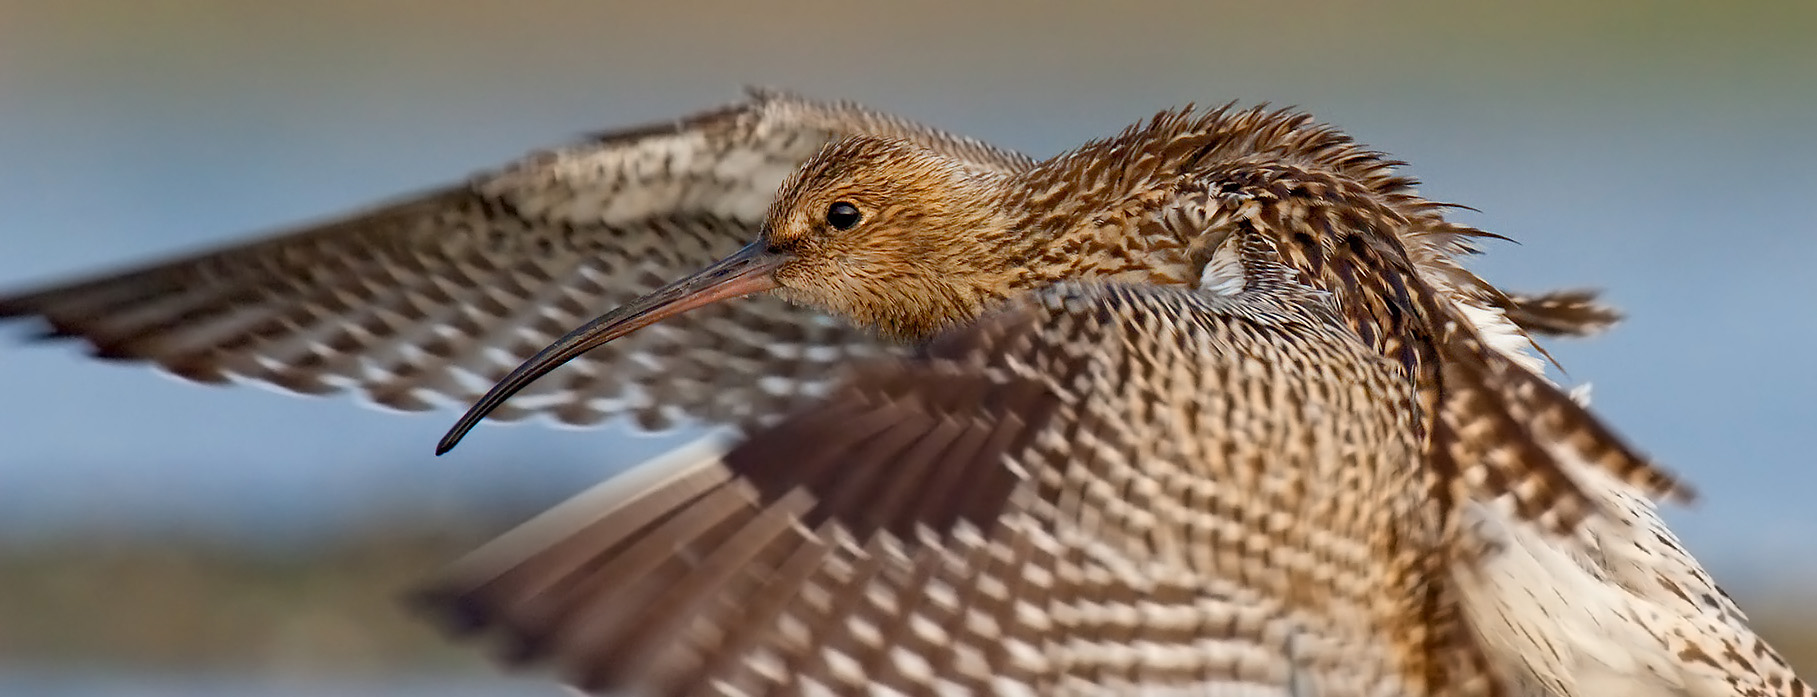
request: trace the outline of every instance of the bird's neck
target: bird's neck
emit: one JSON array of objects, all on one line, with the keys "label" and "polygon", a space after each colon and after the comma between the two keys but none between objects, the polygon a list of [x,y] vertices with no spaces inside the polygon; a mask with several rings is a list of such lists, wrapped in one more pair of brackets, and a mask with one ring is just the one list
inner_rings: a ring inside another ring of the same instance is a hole
[{"label": "bird's neck", "polygon": [[1006,196],[998,204],[1007,232],[989,253],[1006,259],[1012,271],[1008,294],[1037,290],[1057,283],[1085,281],[1172,284],[1188,283],[1195,277],[1186,247],[1190,241],[1179,239],[1176,232],[1161,226],[1141,224],[1154,203],[1144,201],[1141,193],[1123,196],[1111,201],[1032,196],[1025,191]]},{"label": "bird's neck", "polygon": [[1168,236],[1151,240],[1154,230],[1142,228],[1138,213],[1155,207],[1141,192],[1120,191],[1109,198],[1071,195],[1062,181],[1041,189],[1030,188],[1029,182],[998,174],[969,172],[945,183],[935,214],[923,221],[926,241],[887,263],[902,269],[876,292],[843,296],[823,306],[890,339],[916,344],[947,328],[966,323],[1003,302],[1063,282],[1102,282],[1188,284],[1196,277],[1188,268],[1186,243]]}]

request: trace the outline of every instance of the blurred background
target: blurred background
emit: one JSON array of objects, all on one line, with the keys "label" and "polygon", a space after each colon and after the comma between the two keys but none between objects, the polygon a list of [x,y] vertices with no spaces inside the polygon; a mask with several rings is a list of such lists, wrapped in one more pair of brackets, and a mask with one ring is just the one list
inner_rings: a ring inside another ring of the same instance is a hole
[{"label": "blurred background", "polygon": [[[1817,672],[1817,643],[1801,631],[1817,617],[1817,474],[1809,438],[1817,407],[1817,311],[1817,226],[1809,210],[1817,187],[1817,3],[1516,3],[1512,4],[1272,3],[858,3],[310,2],[0,0],[0,292],[268,232],[440,184],[597,129],[665,119],[739,98],[742,84],[774,85],[825,98],[850,99],[1045,157],[1184,101],[1297,104],[1409,162],[1431,197],[1475,207],[1460,218],[1521,242],[1492,244],[1474,268],[1510,289],[1602,286],[1631,319],[1604,337],[1549,346],[1617,428],[1695,482],[1703,500],[1668,514],[1676,530],[1806,673]],[[447,458],[429,452],[454,414],[404,415],[369,410],[350,397],[307,399],[185,384],[141,366],[93,362],[69,345],[24,343],[30,323],[0,324],[0,695],[555,695],[543,681],[499,677],[470,646],[449,646],[404,616],[393,600],[410,582],[533,512],[687,436],[635,437],[619,429],[485,428]]]}]

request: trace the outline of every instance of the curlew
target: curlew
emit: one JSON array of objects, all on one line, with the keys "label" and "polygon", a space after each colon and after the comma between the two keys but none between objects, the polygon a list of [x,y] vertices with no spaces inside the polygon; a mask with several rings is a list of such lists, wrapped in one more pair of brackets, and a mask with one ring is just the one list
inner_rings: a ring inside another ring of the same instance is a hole
[{"label": "curlew", "polygon": [[[540,156],[473,183],[288,237],[2,300],[0,313],[39,315],[110,357],[147,358],[192,379],[252,378],[307,392],[357,386],[381,403],[412,409],[498,379],[440,445],[444,452],[482,417],[544,411],[580,424],[623,413],[655,426],[684,414],[746,426],[741,444],[652,462],[533,521],[460,564],[423,597],[463,624],[507,634],[518,658],[553,658],[577,686],[661,693],[904,692],[1249,694],[1800,695],[1809,693],[1661,524],[1651,499],[1684,491],[1541,375],[1524,330],[1583,332],[1611,319],[1585,295],[1508,296],[1457,265],[1477,230],[1449,222],[1386,159],[1300,113],[1257,109],[1172,112],[1042,163],[858,109],[762,93],[742,105]],[[632,300],[684,266],[707,269]],[[623,307],[557,339],[600,305]],[[507,375],[505,362],[555,340]]]}]

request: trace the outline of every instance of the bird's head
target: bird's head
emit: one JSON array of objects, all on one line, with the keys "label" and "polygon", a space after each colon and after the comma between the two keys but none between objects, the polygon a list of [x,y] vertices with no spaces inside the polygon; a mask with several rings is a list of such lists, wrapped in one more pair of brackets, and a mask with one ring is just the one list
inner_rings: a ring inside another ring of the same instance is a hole
[{"label": "bird's head", "polygon": [[793,302],[818,308],[891,339],[912,342],[926,339],[945,327],[969,321],[1014,290],[1021,265],[1001,201],[1004,175],[978,170],[905,141],[857,135],[828,145],[785,182],[767,215],[758,240],[702,270],[611,311],[562,337],[510,372],[471,408],[438,445],[438,455],[452,448],[466,432],[518,390],[582,353],[669,317],[719,301],[769,291]]},{"label": "bird's head", "polygon": [[1006,250],[999,197],[1003,175],[971,169],[954,160],[900,140],[856,136],[830,145],[785,183],[768,213],[758,245],[777,262],[772,275],[776,294],[792,302],[819,308],[890,339],[913,342],[924,340],[942,328],[975,318],[989,303],[1008,294],[1015,265]]}]

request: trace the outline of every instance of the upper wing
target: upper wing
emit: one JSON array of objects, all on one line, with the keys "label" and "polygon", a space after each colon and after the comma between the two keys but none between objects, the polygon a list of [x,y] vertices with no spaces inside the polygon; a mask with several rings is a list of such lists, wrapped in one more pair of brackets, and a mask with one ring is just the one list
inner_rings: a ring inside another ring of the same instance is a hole
[{"label": "upper wing", "polygon": [[[1026,168],[1028,158],[850,105],[813,103],[778,93],[757,92],[744,102],[669,123],[610,133],[564,149],[540,153],[462,185],[387,205],[316,227],[129,271],[0,298],[0,316],[40,316],[49,322],[52,336],[82,337],[103,357],[154,361],[177,375],[205,382],[247,378],[309,394],[356,388],[384,406],[425,409],[439,399],[469,403],[518,362],[583,321],[707,264],[751,241],[779,182],[830,139],[859,132],[905,137],[987,169]],[[585,424],[628,413],[646,428],[663,427],[682,414],[723,422],[777,411],[787,399],[824,382],[830,365],[879,348],[870,337],[826,318],[763,296],[699,310],[590,353],[560,369],[493,414],[508,419],[545,411],[568,423]]]},{"label": "upper wing", "polygon": [[1177,288],[1100,286],[1050,288],[940,339],[919,358],[876,361],[859,368],[824,400],[725,453],[696,452],[654,462],[577,497],[474,554],[421,597],[461,628],[497,630],[515,660],[553,659],[571,681],[590,690],[631,689],[650,694],[884,693],[1361,695],[1486,694],[1492,690],[1440,587],[1440,524],[1404,402],[1409,387],[1388,364],[1356,342],[1315,297],[1223,296]]}]

